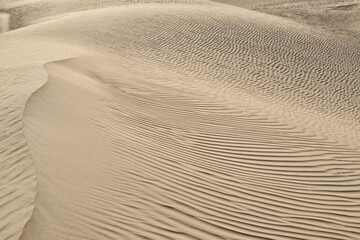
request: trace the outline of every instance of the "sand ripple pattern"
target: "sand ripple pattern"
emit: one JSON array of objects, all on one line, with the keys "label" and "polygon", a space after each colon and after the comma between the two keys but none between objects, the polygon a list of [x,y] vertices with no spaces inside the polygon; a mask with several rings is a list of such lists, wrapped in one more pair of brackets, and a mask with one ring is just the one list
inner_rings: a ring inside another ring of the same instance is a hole
[{"label": "sand ripple pattern", "polygon": [[[199,85],[183,87],[187,79],[163,72],[126,67],[126,62],[110,68],[108,63],[102,67],[84,59],[72,59],[48,64],[49,87],[42,88],[32,101],[50,102],[51,91],[74,91],[74,96],[81,94],[75,89],[81,89],[83,98],[89,93],[97,96],[96,104],[87,105],[86,101],[79,105],[80,114],[99,130],[95,140],[104,145],[98,160],[97,172],[89,178],[91,185],[80,188],[79,198],[70,203],[75,205],[72,220],[76,231],[67,230],[64,236],[66,240],[76,235],[81,239],[88,239],[91,235],[97,239],[310,239],[356,239],[360,237],[359,212],[359,150],[338,143],[277,119],[267,117],[255,106],[244,106],[237,100],[231,104],[218,97],[209,98],[211,90],[194,91]],[[71,70],[78,74],[75,66],[87,66],[88,87],[68,83],[72,77],[64,78],[60,73]],[[89,87],[95,79],[100,85]],[[80,175],[91,170],[85,166]],[[61,124],[70,126],[71,122]],[[53,141],[49,138],[42,141]]]},{"label": "sand ripple pattern", "polygon": [[[356,239],[360,238],[359,211],[359,164],[360,152],[325,139],[302,131],[293,126],[263,116],[249,107],[241,107],[236,102],[230,107],[215,98],[211,100],[207,94],[201,96],[198,92],[187,91],[182,88],[154,85],[140,77],[132,80],[114,84],[111,88],[115,98],[108,101],[107,118],[97,124],[102,125],[115,150],[109,173],[110,179],[120,186],[129,184],[135,192],[126,191],[114,197],[114,201],[123,199],[123,194],[132,200],[127,203],[123,212],[130,223],[138,220],[131,217],[142,211],[141,225],[127,225],[126,221],[120,224],[125,232],[142,233],[149,239]],[[106,186],[99,186],[99,192],[106,191]]]},{"label": "sand ripple pattern", "polygon": [[[28,92],[25,90],[28,86],[22,84],[21,81],[8,81],[14,79],[13,77],[17,75],[17,69],[0,69],[0,77],[1,81],[0,88],[0,178],[0,239],[13,240],[19,239],[23,228],[26,223],[30,218],[34,207],[33,203],[36,191],[36,176],[34,164],[27,145],[23,129],[23,124],[22,120],[23,112],[26,101],[29,96]],[[27,72],[28,68],[21,71]],[[22,96],[19,92],[23,92]]]},{"label": "sand ripple pattern", "polygon": [[[73,4],[76,11],[69,11],[69,4],[52,3],[38,16],[31,16],[28,6],[24,7],[26,19],[16,26],[10,17],[10,29],[18,28],[12,36],[25,38],[40,45],[49,42],[81,48],[97,56],[92,58],[81,57],[46,63],[45,68],[49,75],[48,83],[33,95],[27,106],[24,121],[29,150],[23,132],[21,114],[28,95],[37,88],[27,86],[23,77],[18,84],[11,82],[1,85],[1,129],[12,129],[11,134],[5,131],[0,136],[3,140],[4,178],[14,196],[4,192],[0,213],[6,217],[9,212],[22,211],[8,221],[1,221],[4,238],[15,239],[19,237],[19,231],[31,215],[35,184],[35,173],[29,148],[38,169],[38,190],[35,211],[21,238],[25,240],[60,239],[202,239],[216,240],[269,239],[360,239],[359,92],[359,46],[349,39],[324,33],[282,18],[213,2],[214,1],[183,1],[122,1],[97,5],[91,1]],[[52,4],[59,4],[64,7],[52,12]],[[55,52],[53,56],[63,59],[65,54]],[[25,88],[23,97],[18,91],[19,86]],[[36,71],[32,66],[21,73]],[[19,219],[23,220],[21,226],[14,224]],[[44,45],[42,54],[51,48]]]},{"label": "sand ripple pattern", "polygon": [[325,34],[287,20],[256,12],[220,4],[205,7],[197,3],[193,5],[149,4],[140,4],[103,10],[90,10],[82,13],[81,17],[75,14],[53,23],[57,25],[57,32],[48,32],[46,24],[26,33],[37,37],[90,47],[117,54],[133,59],[152,62],[179,74],[185,74],[197,79],[207,79],[215,85],[221,85],[244,91],[270,102],[292,104],[291,108],[297,111],[313,112],[313,125],[325,132],[333,134],[322,126],[323,117],[337,119],[339,132],[346,132],[345,140],[358,144],[359,134],[352,130],[359,120],[359,85],[360,71],[357,64],[360,57],[358,44],[346,38]]}]

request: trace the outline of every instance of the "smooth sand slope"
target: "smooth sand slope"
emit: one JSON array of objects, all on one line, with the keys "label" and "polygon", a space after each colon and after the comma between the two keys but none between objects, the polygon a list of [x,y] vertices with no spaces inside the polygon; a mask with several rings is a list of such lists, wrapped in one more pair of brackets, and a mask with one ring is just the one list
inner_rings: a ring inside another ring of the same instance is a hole
[{"label": "smooth sand slope", "polygon": [[9,14],[5,13],[0,13],[0,33],[1,33],[5,32],[9,30]]},{"label": "smooth sand slope", "polygon": [[[253,9],[280,9],[291,4],[306,5],[305,1],[249,2],[179,0],[175,1],[3,1],[1,10],[9,14],[9,31],[0,35],[0,157],[2,164],[0,170],[0,239],[46,240],[51,239],[219,239],[360,239],[360,128],[359,124],[360,102],[360,49],[356,31],[339,24],[334,31],[321,25],[309,25],[302,19],[274,16]],[[334,3],[321,1],[321,6]]]}]

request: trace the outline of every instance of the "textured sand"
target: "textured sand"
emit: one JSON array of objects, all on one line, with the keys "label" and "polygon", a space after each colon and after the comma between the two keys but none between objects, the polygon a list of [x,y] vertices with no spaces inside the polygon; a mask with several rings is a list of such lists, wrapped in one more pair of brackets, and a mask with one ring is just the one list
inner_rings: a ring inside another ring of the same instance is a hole
[{"label": "textured sand", "polygon": [[101,239],[202,239],[206,240],[283,239],[360,239],[360,80],[359,9],[357,1],[321,1],[175,0],[69,1],[32,0],[20,1],[0,0],[0,118],[0,239],[44,240]]},{"label": "textured sand", "polygon": [[9,14],[5,13],[1,13],[0,11],[0,33],[1,33],[5,32],[9,30]]}]

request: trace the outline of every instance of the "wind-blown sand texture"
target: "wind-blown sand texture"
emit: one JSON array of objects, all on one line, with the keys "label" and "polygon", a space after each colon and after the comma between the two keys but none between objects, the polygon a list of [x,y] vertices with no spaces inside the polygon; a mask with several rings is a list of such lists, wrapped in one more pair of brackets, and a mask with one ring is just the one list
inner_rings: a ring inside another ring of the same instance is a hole
[{"label": "wind-blown sand texture", "polygon": [[0,116],[0,239],[43,240],[172,239],[176,240],[309,239],[360,239],[360,77],[359,12],[358,1],[214,0],[76,0],[0,0]]}]

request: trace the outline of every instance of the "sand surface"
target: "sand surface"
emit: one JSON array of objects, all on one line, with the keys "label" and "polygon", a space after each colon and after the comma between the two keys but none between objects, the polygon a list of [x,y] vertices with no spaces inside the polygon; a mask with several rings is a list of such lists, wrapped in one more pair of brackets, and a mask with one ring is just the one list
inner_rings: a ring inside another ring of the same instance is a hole
[{"label": "sand surface", "polygon": [[176,240],[319,239],[360,239],[360,6],[358,1],[244,0],[75,0],[0,0],[0,240],[43,240],[172,239]]}]

